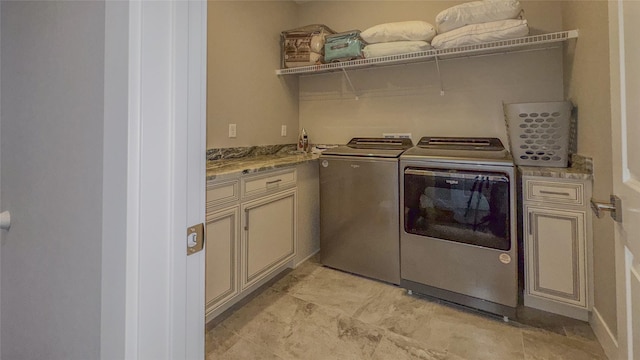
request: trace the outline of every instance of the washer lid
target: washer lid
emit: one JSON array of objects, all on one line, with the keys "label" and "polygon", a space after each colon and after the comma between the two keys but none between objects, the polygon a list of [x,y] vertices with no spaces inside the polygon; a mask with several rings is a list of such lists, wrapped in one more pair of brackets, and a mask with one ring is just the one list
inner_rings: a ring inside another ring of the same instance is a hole
[{"label": "washer lid", "polygon": [[423,137],[417,145],[403,154],[403,158],[421,158],[438,159],[444,161],[454,160],[459,161],[479,162],[483,160],[487,160],[503,162],[512,164],[512,158],[509,152],[498,138],[486,138],[444,137]]},{"label": "washer lid", "polygon": [[475,138],[453,137],[422,137],[417,145],[419,147],[425,149],[467,150],[480,151],[503,151],[505,149],[501,141],[497,138]]},{"label": "washer lid", "polygon": [[405,138],[353,138],[347,145],[341,146],[331,149],[325,150],[321,155],[348,156],[379,157],[399,157],[405,150],[410,149],[413,145],[411,139]]}]

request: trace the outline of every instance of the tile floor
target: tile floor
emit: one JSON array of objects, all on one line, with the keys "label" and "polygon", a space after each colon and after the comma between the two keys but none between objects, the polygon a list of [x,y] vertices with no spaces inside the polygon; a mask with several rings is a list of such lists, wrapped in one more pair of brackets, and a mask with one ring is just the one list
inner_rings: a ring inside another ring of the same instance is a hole
[{"label": "tile floor", "polygon": [[223,315],[206,333],[206,346],[207,360],[230,359],[254,360],[267,359],[341,359],[401,360],[408,359],[538,360],[547,359],[570,360],[607,359],[587,323],[530,309],[521,309],[517,321],[503,322],[501,318],[435,300],[408,294],[401,288],[323,267],[314,258],[304,263],[264,290],[241,308]]}]

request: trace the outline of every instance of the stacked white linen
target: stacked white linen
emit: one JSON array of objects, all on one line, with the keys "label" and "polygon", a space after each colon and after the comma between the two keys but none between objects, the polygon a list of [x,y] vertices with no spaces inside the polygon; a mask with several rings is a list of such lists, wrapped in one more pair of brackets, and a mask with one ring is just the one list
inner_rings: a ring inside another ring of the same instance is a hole
[{"label": "stacked white linen", "polygon": [[367,45],[363,50],[363,54],[365,58],[369,58],[408,53],[423,51],[425,51],[433,48],[427,41],[396,41],[392,42],[386,42]]},{"label": "stacked white linen", "polygon": [[429,42],[433,39],[436,34],[435,27],[431,24],[424,21],[403,21],[376,25],[361,32],[360,36],[368,45],[364,47],[363,52],[365,58],[369,58],[383,56],[406,53],[428,50],[432,48]]},{"label": "stacked white linen", "polygon": [[527,20],[515,19],[504,20],[478,24],[468,25],[437,36],[432,40],[432,46],[438,49],[458,47],[480,43],[517,38],[529,35],[529,30]]},{"label": "stacked white linen", "polygon": [[439,13],[436,17],[437,32],[440,34],[468,25],[485,23],[490,22],[517,18],[523,10],[518,0],[482,0],[465,3],[451,7]]},{"label": "stacked white linen", "polygon": [[432,41],[433,47],[440,49],[474,44],[482,42],[511,39],[529,35],[529,30],[527,21],[523,19],[516,19],[522,14],[522,9],[518,0],[479,0],[454,6],[443,11],[436,16],[436,21],[438,33]]}]

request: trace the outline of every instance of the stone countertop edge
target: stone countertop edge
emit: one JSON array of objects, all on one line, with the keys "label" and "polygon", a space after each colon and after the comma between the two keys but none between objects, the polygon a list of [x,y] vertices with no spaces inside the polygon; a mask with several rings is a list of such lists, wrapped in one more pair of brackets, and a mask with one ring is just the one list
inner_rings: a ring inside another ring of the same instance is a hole
[{"label": "stone countertop edge", "polygon": [[217,160],[208,162],[207,166],[206,177],[207,181],[214,180],[221,180],[235,178],[241,175],[282,168],[317,160],[321,154],[305,153],[295,153],[293,154],[281,154],[265,155],[252,157],[238,158],[226,160]]},{"label": "stone countertop edge", "polygon": [[592,159],[578,154],[572,154],[570,166],[566,168],[552,167],[517,166],[522,176],[535,176],[555,178],[566,179],[587,180],[591,180],[593,177],[593,166]]}]

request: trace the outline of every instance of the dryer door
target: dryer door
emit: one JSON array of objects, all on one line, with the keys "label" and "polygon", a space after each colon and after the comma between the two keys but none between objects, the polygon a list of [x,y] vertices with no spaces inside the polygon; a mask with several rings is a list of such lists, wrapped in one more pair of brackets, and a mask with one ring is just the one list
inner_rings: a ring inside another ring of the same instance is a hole
[{"label": "dryer door", "polygon": [[511,249],[510,228],[510,214],[509,179],[507,173],[415,168],[411,167],[404,170],[404,207],[405,215],[404,228],[407,233],[506,251]]}]

